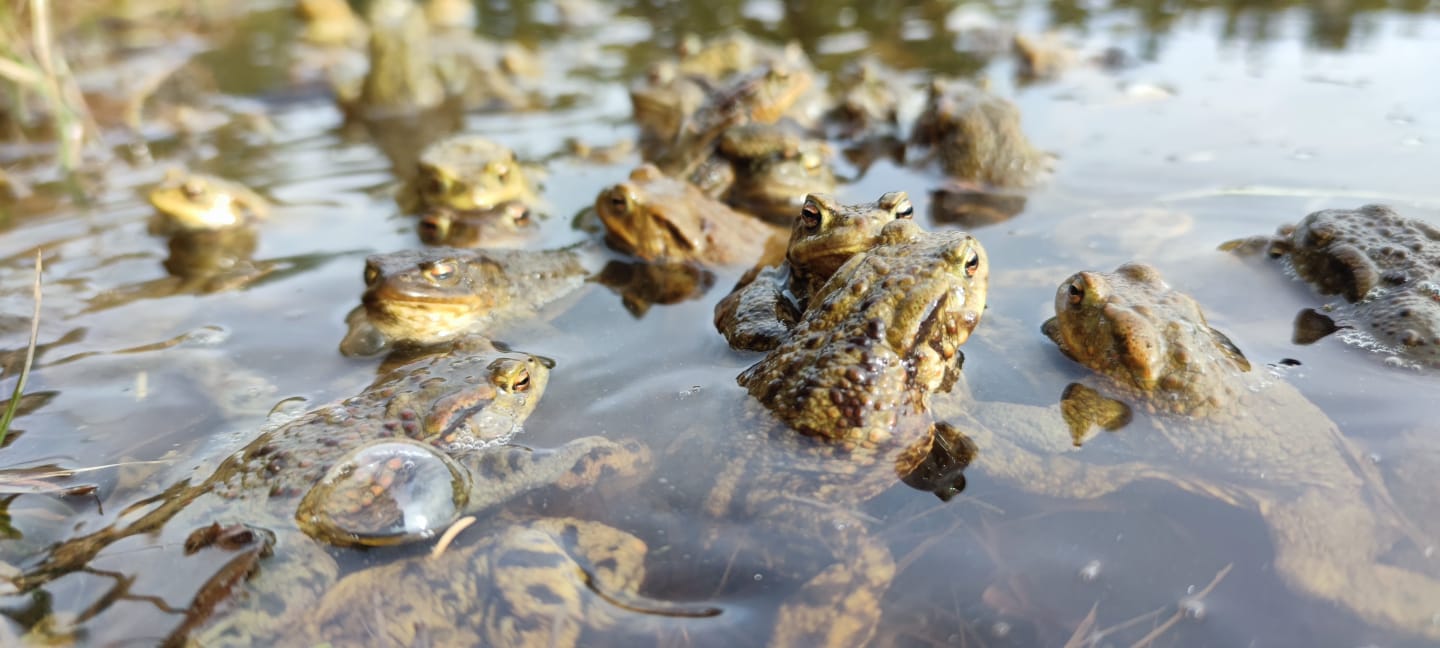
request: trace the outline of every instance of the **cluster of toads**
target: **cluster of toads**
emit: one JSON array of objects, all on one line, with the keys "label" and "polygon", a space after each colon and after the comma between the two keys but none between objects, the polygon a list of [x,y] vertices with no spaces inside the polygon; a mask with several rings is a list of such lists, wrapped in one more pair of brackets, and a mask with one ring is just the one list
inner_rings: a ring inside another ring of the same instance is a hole
[{"label": "cluster of toads", "polygon": [[[1434,527],[1413,521],[1331,420],[1279,377],[1255,368],[1224,334],[1208,325],[1199,305],[1143,263],[1075,274],[1058,284],[1052,317],[1038,327],[1081,376],[1049,407],[979,401],[963,393],[961,347],[984,318],[990,265],[980,241],[962,231],[922,229],[906,191],[887,192],[873,202],[841,203],[829,161],[832,143],[895,140],[905,160],[913,149],[939,161],[950,193],[931,204],[969,214],[1034,181],[1050,162],[1023,138],[1013,105],[978,88],[937,83],[905,142],[885,72],[861,66],[833,97],[815,89],[815,72],[797,48],[769,48],[739,36],[686,45],[679,60],[658,65],[631,90],[644,164],[594,199],[604,243],[535,251],[541,188],[512,150],[475,135],[448,136],[421,149],[398,197],[429,247],[371,256],[365,263],[365,291],[340,350],[355,356],[397,350],[389,368],[364,392],[269,428],[202,478],[184,481],[105,527],[58,545],[22,582],[32,588],[84,567],[124,538],[166,527],[191,529],[183,553],[221,556],[219,568],[168,635],[169,642],[323,644],[574,645],[590,630],[639,626],[649,617],[724,618],[723,607],[653,599],[646,587],[647,545],[637,535],[571,507],[536,504],[683,476],[696,484],[681,504],[720,524],[739,522],[808,548],[787,584],[791,589],[763,634],[773,645],[857,645],[874,636],[897,561],[856,508],[902,480],[944,496],[955,491],[963,469],[1055,498],[1094,498],[1139,480],[1158,480],[1259,513],[1271,532],[1277,572],[1296,590],[1343,606],[1369,621],[1440,639],[1440,569],[1427,562],[1391,563],[1391,555],[1433,546]],[[705,293],[704,268],[752,266],[714,308],[714,326],[733,349],[765,354],[736,377],[746,394],[730,434],[688,432],[666,446],[582,435],[554,449],[507,444],[542,400],[554,364],[490,341],[594,281],[620,283],[631,310]],[[1319,212],[1273,236],[1232,242],[1225,248],[1279,257],[1322,293],[1341,295],[1331,325],[1362,328],[1398,352],[1423,362],[1440,363],[1440,231],[1379,206]],[[263,197],[219,178],[179,173],[151,193],[173,251],[221,249],[232,238],[244,249],[179,277],[191,290],[215,290],[265,275],[275,266],[248,261],[255,239],[237,236],[270,211]],[[377,1],[371,11],[371,71],[353,94],[340,93],[347,113],[360,119],[384,118],[443,102],[449,86],[415,49],[429,42],[415,8]],[[458,529],[465,519],[479,519],[484,538],[428,558],[397,550],[373,568],[344,570],[337,548],[410,546]],[[1077,450],[1098,429],[1110,430],[1101,459]],[[593,266],[617,253],[634,262],[630,277]],[[697,551],[716,551],[712,535],[700,531],[686,541]]]}]

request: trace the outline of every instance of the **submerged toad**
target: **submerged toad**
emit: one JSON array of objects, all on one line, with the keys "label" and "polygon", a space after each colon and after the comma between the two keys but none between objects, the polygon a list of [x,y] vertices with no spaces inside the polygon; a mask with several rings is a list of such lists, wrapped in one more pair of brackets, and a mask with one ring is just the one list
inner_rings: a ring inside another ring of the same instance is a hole
[{"label": "submerged toad", "polygon": [[651,164],[645,164],[632,171],[628,180],[605,189],[595,199],[595,209],[606,229],[606,240],[613,248],[651,262],[672,262],[695,261],[707,264],[727,265],[752,262],[761,256],[779,235],[779,229],[741,213],[705,195],[688,182],[667,177]]},{"label": "submerged toad", "polygon": [[351,321],[352,329],[340,349],[348,355],[376,353],[381,349],[368,344],[351,344],[375,332],[387,343],[438,344],[502,323],[536,315],[541,308],[581,288],[588,274],[574,250],[469,250],[450,248],[434,248],[368,256],[364,276],[366,288],[361,300],[365,315],[362,321]]},{"label": "submerged toad", "polygon": [[955,179],[972,181],[999,188],[1016,188],[1031,185],[1049,166],[1048,156],[1035,149],[1021,130],[1019,110],[1014,104],[983,89],[961,82],[949,83],[938,80],[932,82],[926,106],[913,127],[910,143],[931,148],[931,155],[938,156],[942,169]]},{"label": "submerged toad", "polygon": [[[1278,377],[1254,370],[1228,337],[1209,326],[1194,299],[1167,286],[1153,267],[1128,263],[1112,273],[1081,272],[1066,280],[1056,292],[1054,317],[1042,328],[1064,354],[1096,373],[1094,377],[1069,389],[1059,411],[1011,404],[971,404],[953,420],[978,446],[977,466],[983,475],[1013,483],[1016,488],[1061,498],[1098,498],[1139,480],[1163,480],[1188,491],[1260,512],[1275,545],[1275,570],[1293,589],[1343,605],[1372,622],[1392,625],[1433,638],[1440,637],[1440,580],[1433,565],[1424,573],[1383,562],[1397,540],[1424,541],[1397,512],[1372,463],[1359,457],[1324,413]],[[1090,422],[1111,428],[1124,424],[1130,413],[1102,401],[1111,397],[1148,416],[1075,450]]]},{"label": "submerged toad", "polygon": [[528,204],[535,202],[535,188],[513,150],[485,138],[474,135],[456,135],[431,144],[420,155],[417,175],[408,191],[421,208],[442,207],[465,211],[491,208],[503,202],[512,201]]},{"label": "submerged toad", "polygon": [[1297,275],[1323,295],[1340,295],[1346,303],[1325,307],[1338,324],[1362,329],[1404,356],[1432,365],[1440,365],[1440,228],[1423,221],[1401,216],[1385,205],[1367,205],[1354,210],[1334,209],[1312,213],[1296,225],[1280,227],[1275,236],[1225,242],[1220,248],[1245,253],[1264,251],[1269,257],[1287,260]]},{"label": "submerged toad", "polygon": [[162,229],[166,231],[187,231],[208,230],[243,225],[268,217],[270,206],[267,200],[242,184],[209,175],[170,169],[162,182],[148,193],[148,200],[165,219]]},{"label": "submerged toad", "polygon": [[[54,548],[48,562],[26,577],[31,586],[83,566],[121,538],[168,529],[190,529],[215,524],[212,532],[197,532],[186,542],[187,555],[249,528],[248,537],[258,538],[256,574],[242,587],[256,591],[235,601],[244,613],[218,619],[225,632],[256,633],[275,629],[254,626],[280,610],[309,606],[335,577],[339,568],[315,541],[339,545],[386,545],[431,537],[462,515],[492,508],[528,491],[550,487],[565,489],[589,486],[605,469],[618,474],[646,461],[644,451],[596,437],[580,438],[550,453],[515,446],[497,446],[511,438],[535,408],[547,385],[548,366],[533,355],[500,352],[483,339],[472,339],[457,356],[431,355],[393,370],[356,397],[321,407],[264,433],[220,464],[209,476],[192,485],[187,479],[168,490],[160,505]],[[201,588],[195,603],[224,595],[235,583],[220,583],[218,593]],[[206,620],[191,620],[180,632],[204,625]]]},{"label": "submerged toad", "polygon": [[421,240],[428,245],[468,248],[507,248],[522,247],[536,238],[539,233],[539,227],[529,208],[519,201],[506,201],[489,208],[472,210],[459,210],[447,207],[432,207],[422,214],[417,225],[417,231]]},{"label": "submerged toad", "polygon": [[742,278],[732,292],[716,305],[714,324],[734,349],[769,350],[778,345],[803,314],[813,294],[843,264],[853,256],[874,246],[886,224],[898,219],[911,219],[914,207],[905,192],[888,192],[874,202],[845,205],[826,195],[809,195],[793,225],[784,261],[777,266],[758,265]]}]

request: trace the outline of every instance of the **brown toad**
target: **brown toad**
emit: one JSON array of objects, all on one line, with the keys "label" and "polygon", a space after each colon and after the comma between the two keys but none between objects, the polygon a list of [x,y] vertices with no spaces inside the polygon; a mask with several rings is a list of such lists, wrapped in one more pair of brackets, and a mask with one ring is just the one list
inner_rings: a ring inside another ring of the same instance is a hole
[{"label": "brown toad", "polygon": [[1033,147],[1021,129],[1019,110],[1012,102],[969,84],[936,80],[931,85],[926,106],[912,129],[911,143],[931,148],[930,155],[938,157],[945,173],[957,179],[972,181],[999,188],[1016,188],[1031,185],[1049,166],[1048,156]]},{"label": "brown toad", "polygon": [[786,126],[756,123],[731,127],[720,138],[717,151],[733,168],[733,182],[724,194],[726,202],[740,209],[772,222],[788,224],[808,194],[830,193],[836,188],[836,179],[829,163],[830,149],[825,142],[807,137]]},{"label": "brown toad", "polygon": [[269,202],[252,190],[238,183],[209,175],[170,169],[162,182],[148,193],[148,200],[165,219],[159,229],[166,232],[211,230],[249,224],[268,217],[270,209]]},{"label": "brown toad", "polygon": [[707,196],[688,182],[667,177],[651,164],[645,164],[632,171],[628,180],[602,190],[595,200],[595,209],[606,230],[605,240],[612,247],[646,261],[675,263],[688,261],[724,265],[751,263],[762,257],[767,248],[778,248],[779,229],[750,216],[736,211],[722,203]]},{"label": "brown toad", "polygon": [[777,265],[760,264],[742,277],[730,294],[716,304],[714,324],[733,348],[748,350],[769,350],[778,345],[803,314],[812,295],[851,257],[873,246],[886,224],[897,219],[911,219],[914,208],[905,192],[888,192],[874,202],[845,205],[826,195],[809,195],[794,222],[784,261]]},{"label": "brown toad", "polygon": [[450,248],[434,248],[368,256],[364,276],[366,287],[361,306],[346,319],[350,328],[340,348],[347,355],[374,354],[390,344],[435,345],[502,323],[533,316],[543,307],[581,288],[589,274],[577,252],[569,249],[533,251],[515,250],[469,250]]},{"label": "brown toad", "polygon": [[1353,210],[1333,209],[1314,212],[1295,225],[1281,226],[1275,236],[1229,241],[1220,248],[1249,254],[1263,250],[1269,257],[1287,261],[1297,275],[1323,295],[1340,295],[1346,303],[1327,305],[1324,309],[1342,326],[1361,328],[1401,355],[1431,365],[1440,365],[1440,228],[1423,221],[1401,216],[1385,205],[1367,205]]},{"label": "brown toad", "polygon": [[535,187],[512,149],[480,136],[463,134],[446,138],[427,146],[421,153],[413,185],[402,190],[401,202],[415,203],[422,208],[448,208],[465,211],[487,209],[507,201],[515,201],[528,205],[536,201]]},{"label": "brown toad", "polygon": [[[1440,637],[1440,578],[1382,561],[1398,539],[1426,545],[1420,534],[1397,512],[1373,465],[1357,454],[1326,415],[1282,380],[1264,371],[1256,371],[1227,337],[1208,325],[1196,301],[1166,285],[1153,267],[1128,263],[1112,273],[1081,272],[1066,280],[1056,292],[1054,317],[1042,328],[1064,354],[1093,371],[1094,376],[1067,389],[1060,407],[1049,409],[1001,403],[970,403],[952,419],[977,444],[979,473],[1049,497],[1098,498],[1139,480],[1161,480],[1200,495],[1257,511],[1269,528],[1275,547],[1275,570],[1294,590],[1343,605],[1371,622],[1392,625],[1433,638]],[[1076,450],[1092,426],[1124,427],[1132,414],[1140,414],[1125,429],[1098,437]]]}]

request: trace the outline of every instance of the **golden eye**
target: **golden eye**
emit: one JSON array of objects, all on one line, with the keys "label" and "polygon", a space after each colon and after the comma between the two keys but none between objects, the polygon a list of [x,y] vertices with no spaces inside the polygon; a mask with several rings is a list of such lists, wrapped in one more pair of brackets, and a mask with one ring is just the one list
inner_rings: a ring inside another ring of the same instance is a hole
[{"label": "golden eye", "polygon": [[519,205],[515,205],[508,210],[511,216],[513,222],[517,225],[524,225],[529,223],[531,217],[529,209]]},{"label": "golden eye", "polygon": [[812,230],[816,229],[821,225],[823,218],[818,205],[813,200],[807,200],[803,205],[800,216],[802,222],[805,227]]},{"label": "golden eye", "polygon": [[1085,292],[1084,288],[1079,279],[1075,279],[1070,282],[1066,289],[1068,295],[1067,300],[1069,305],[1074,306],[1080,305],[1083,300]]},{"label": "golden eye", "polygon": [[[895,215],[897,219],[910,219],[913,215],[913,205],[909,200],[905,200],[896,206],[895,211]],[[978,256],[974,256],[976,263],[978,267]],[[966,266],[968,271],[970,262],[968,260]]]},{"label": "golden eye", "polygon": [[978,252],[971,250],[967,256],[964,265],[964,270],[966,277],[974,277],[980,268],[980,258]]},{"label": "golden eye", "polygon": [[367,265],[364,271],[364,281],[367,286],[372,286],[376,284],[380,276],[380,271],[374,265]]},{"label": "golden eye", "polygon": [[426,264],[422,269],[427,279],[435,283],[444,282],[455,276],[456,270],[456,263],[452,260],[443,260]]},{"label": "golden eye", "polygon": [[503,358],[493,362],[489,367],[491,371],[491,382],[499,389],[516,393],[522,393],[528,391],[531,385],[531,374],[524,362],[510,358]]}]

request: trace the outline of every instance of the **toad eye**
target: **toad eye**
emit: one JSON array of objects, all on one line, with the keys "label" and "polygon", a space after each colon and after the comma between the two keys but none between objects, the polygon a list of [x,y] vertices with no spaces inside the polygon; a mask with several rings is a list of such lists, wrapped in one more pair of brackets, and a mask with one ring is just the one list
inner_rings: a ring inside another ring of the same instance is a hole
[{"label": "toad eye", "polygon": [[501,358],[490,365],[491,375],[490,381],[499,389],[516,393],[522,393],[528,391],[531,385],[531,374],[523,361],[507,358]]},{"label": "toad eye", "polygon": [[424,275],[432,282],[444,282],[454,277],[456,272],[456,263],[451,260],[443,260],[426,264],[423,268]]},{"label": "toad eye", "polygon": [[1066,288],[1067,294],[1067,303],[1072,306],[1079,306],[1083,300],[1085,292],[1084,288],[1079,279],[1071,281]]},{"label": "toad eye", "polygon": [[180,189],[183,194],[189,199],[197,199],[203,196],[206,192],[205,185],[201,182],[194,180],[190,180],[181,184]]},{"label": "toad eye", "polygon": [[531,219],[530,211],[526,208],[522,207],[518,207],[510,210],[512,221],[517,225],[525,225],[529,223]]},{"label": "toad eye", "polygon": [[367,286],[374,286],[378,281],[380,273],[377,267],[371,265],[367,265],[364,271],[364,281]]},{"label": "toad eye", "polygon": [[966,257],[964,264],[964,270],[966,277],[974,277],[978,272],[980,268],[980,258],[977,251],[971,250]]},{"label": "toad eye", "polygon": [[800,216],[801,221],[806,228],[813,230],[819,227],[823,219],[818,205],[811,201],[807,200],[802,208]]},{"label": "toad eye", "polygon": [[[912,217],[914,212],[913,205],[909,200],[904,200],[895,208],[894,212],[897,219],[908,219]],[[973,257],[978,267],[978,256],[972,253]],[[967,260],[966,268],[968,273],[970,266],[970,261]]]}]

